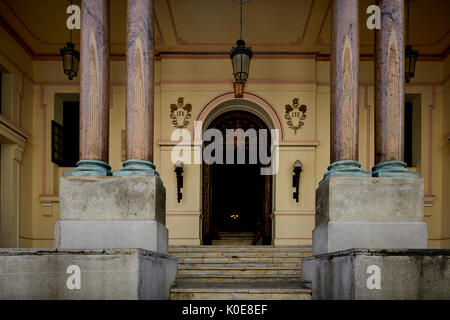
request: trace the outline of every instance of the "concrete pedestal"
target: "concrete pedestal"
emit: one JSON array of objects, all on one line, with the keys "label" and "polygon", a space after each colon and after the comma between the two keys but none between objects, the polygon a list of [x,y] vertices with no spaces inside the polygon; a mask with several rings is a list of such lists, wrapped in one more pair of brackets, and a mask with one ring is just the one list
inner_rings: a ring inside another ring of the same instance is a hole
[{"label": "concrete pedestal", "polygon": [[309,257],[302,260],[302,277],[307,285],[312,287],[312,299],[369,299],[373,300],[388,299],[410,299],[414,300],[425,299],[450,299],[450,249],[427,249],[389,250],[352,249],[326,254]]},{"label": "concrete pedestal", "polygon": [[392,249],[401,248],[422,249],[427,248],[427,224],[423,222],[331,222],[318,226],[313,231],[313,255],[328,253],[357,247],[368,248],[377,248]]},{"label": "concrete pedestal", "polygon": [[74,177],[61,177],[60,188],[60,221],[56,224],[55,233],[55,244],[57,248],[70,249],[83,248],[87,249],[104,248],[140,248],[154,251],[166,255],[168,251],[168,232],[165,226],[165,189],[160,178],[156,176],[146,176]]},{"label": "concrete pedestal", "polygon": [[331,176],[316,191],[316,226],[313,232],[313,255],[323,254],[341,250],[361,247],[375,249],[398,248],[427,248],[427,226],[423,221],[423,179],[417,178],[403,178],[345,177]]},{"label": "concrete pedestal", "polygon": [[177,272],[177,262],[176,258],[141,249],[74,250],[44,249],[0,249],[0,299],[82,299],[86,300],[137,299],[147,300],[152,299],[169,299],[169,288],[174,284]]},{"label": "concrete pedestal", "polygon": [[105,248],[103,249],[122,248],[140,248],[164,254],[168,254],[168,229],[157,221],[136,221],[114,220],[112,221],[60,221],[55,224],[55,247],[62,249],[76,249],[81,248],[92,249]]}]

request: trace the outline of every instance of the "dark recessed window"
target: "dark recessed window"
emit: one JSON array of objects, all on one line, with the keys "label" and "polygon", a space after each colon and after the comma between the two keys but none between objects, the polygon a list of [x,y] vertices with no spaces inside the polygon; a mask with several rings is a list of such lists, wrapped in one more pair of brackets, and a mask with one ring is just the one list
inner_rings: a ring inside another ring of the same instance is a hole
[{"label": "dark recessed window", "polygon": [[62,111],[62,125],[56,121],[52,121],[52,161],[58,165],[64,167],[75,167],[77,162],[79,161],[79,114],[80,110],[78,101],[64,101]]},{"label": "dark recessed window", "polygon": [[420,173],[421,153],[421,96],[418,94],[405,94],[404,131],[404,161],[408,167],[412,167],[416,168],[417,172]]}]

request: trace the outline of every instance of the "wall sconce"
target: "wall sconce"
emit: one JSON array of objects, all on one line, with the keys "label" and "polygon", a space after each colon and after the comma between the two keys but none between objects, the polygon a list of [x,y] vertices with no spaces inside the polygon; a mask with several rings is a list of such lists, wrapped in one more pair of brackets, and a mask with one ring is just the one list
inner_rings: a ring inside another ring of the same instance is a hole
[{"label": "wall sconce", "polygon": [[177,181],[177,200],[179,204],[182,198],[181,188],[183,188],[183,175],[182,177],[183,169],[183,164],[181,161],[177,161],[175,164],[175,170]]},{"label": "wall sconce", "polygon": [[299,202],[299,193],[300,179],[300,175],[303,169],[302,170],[303,165],[301,161],[300,160],[296,160],[294,164],[293,173],[294,173],[293,178],[293,188],[297,189],[296,190],[293,194],[293,199],[297,200],[295,201],[298,202]]}]

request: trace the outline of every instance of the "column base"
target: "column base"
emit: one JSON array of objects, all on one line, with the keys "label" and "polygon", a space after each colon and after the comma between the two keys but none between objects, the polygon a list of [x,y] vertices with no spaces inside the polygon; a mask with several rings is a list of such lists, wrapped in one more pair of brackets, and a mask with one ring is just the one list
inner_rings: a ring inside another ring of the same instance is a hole
[{"label": "column base", "polygon": [[417,174],[412,172],[406,168],[406,163],[399,161],[386,161],[379,163],[372,168],[372,177],[406,177],[417,178],[420,176]]},{"label": "column base", "polygon": [[128,160],[123,163],[123,168],[118,171],[113,172],[113,176],[155,176],[159,178],[159,174],[156,170],[155,165],[151,162],[144,160],[133,159],[135,160]]},{"label": "column base", "polygon": [[323,184],[329,177],[333,176],[356,177],[370,177],[371,173],[366,172],[361,169],[361,165],[358,161],[352,160],[344,160],[340,161],[337,161],[333,163],[328,167],[328,171],[324,175],[323,179],[319,182],[319,186]]},{"label": "column base", "polygon": [[106,163],[102,161],[98,160],[80,160],[77,164],[77,168],[71,171],[65,171],[64,174],[66,176],[110,176],[112,175],[111,171],[111,167]]}]

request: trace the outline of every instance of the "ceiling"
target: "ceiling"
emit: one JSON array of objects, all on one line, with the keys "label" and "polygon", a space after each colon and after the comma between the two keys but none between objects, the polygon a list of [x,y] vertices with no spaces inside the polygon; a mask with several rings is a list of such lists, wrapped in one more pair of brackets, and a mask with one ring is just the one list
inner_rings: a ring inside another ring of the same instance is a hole
[{"label": "ceiling", "polygon": [[[243,7],[243,38],[256,51],[314,52],[325,55],[329,54],[330,32],[330,0],[249,0]],[[157,51],[176,51],[187,52],[200,51],[227,52],[239,37],[239,4],[232,0],[155,0],[155,42]],[[65,0],[0,0],[0,26],[7,30],[33,59],[57,59],[59,50],[69,38],[69,32],[65,25],[67,17],[66,10],[71,1]],[[439,58],[447,53],[450,42],[450,0],[411,0],[410,9],[410,43],[424,56]],[[113,56],[123,57],[125,50],[126,28],[126,0],[111,0],[111,36],[111,52]],[[374,31],[366,29],[366,8],[375,2],[374,0],[360,0],[360,32],[361,54],[368,55],[373,54]],[[75,30],[73,34],[74,41],[79,48],[79,30]],[[79,4],[80,0],[73,2]]]}]

